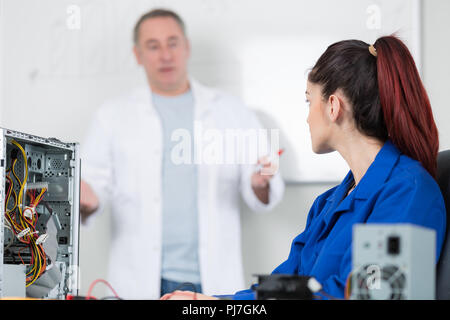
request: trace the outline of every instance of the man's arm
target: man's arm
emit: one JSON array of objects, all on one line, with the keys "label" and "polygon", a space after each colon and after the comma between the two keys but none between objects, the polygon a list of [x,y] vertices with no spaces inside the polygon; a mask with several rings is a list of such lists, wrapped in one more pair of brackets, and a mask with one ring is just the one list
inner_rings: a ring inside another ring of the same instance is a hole
[{"label": "man's arm", "polygon": [[83,224],[91,214],[92,215],[98,208],[99,206],[99,200],[97,196],[89,184],[82,180],[81,179],[80,188],[80,211]]},{"label": "man's arm", "polygon": [[258,161],[262,166],[261,170],[255,172],[255,167],[252,165],[243,165],[241,169],[242,170],[241,177],[241,187],[242,197],[251,210],[258,212],[262,212],[270,210],[281,201],[284,191],[284,183],[278,171],[278,167],[275,162],[270,163],[267,158],[263,158]]},{"label": "man's arm", "polygon": [[101,212],[105,202],[109,200],[108,196],[112,191],[112,156],[111,144],[112,136],[112,129],[115,123],[111,121],[110,115],[114,113],[107,108],[101,107],[94,115],[88,131],[82,145],[82,152],[81,156],[82,162],[80,188],[80,211],[82,223],[87,223],[96,212]]},{"label": "man's arm", "polygon": [[277,170],[277,166],[269,161],[266,156],[258,160],[258,164],[262,164],[262,169],[259,171],[254,173],[251,178],[251,182],[252,188],[255,194],[260,201],[265,204],[269,204],[270,181]]}]

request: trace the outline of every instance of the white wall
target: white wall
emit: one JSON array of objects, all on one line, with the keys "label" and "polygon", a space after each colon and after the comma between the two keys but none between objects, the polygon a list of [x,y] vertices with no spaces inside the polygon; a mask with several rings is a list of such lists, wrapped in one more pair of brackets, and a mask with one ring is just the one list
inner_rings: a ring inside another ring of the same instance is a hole
[{"label": "white wall", "polygon": [[[270,213],[259,215],[251,212],[242,204],[242,243],[245,273],[247,286],[254,280],[252,274],[269,273],[287,257],[293,237],[302,231],[305,225],[307,212],[316,196],[332,186],[324,184],[297,184],[287,186],[285,196],[281,204]],[[422,66],[424,81],[431,100],[436,120],[441,136],[441,149],[450,149],[450,127],[447,123],[450,119],[450,113],[446,97],[446,93],[450,92],[450,60],[449,56],[450,44],[447,39],[450,29],[450,22],[447,18],[450,13],[450,0],[424,0],[422,14],[423,18],[422,31],[423,36],[422,55]],[[91,282],[97,278],[106,278],[106,272],[110,233],[110,221],[108,212],[94,220],[92,225],[81,229],[80,267],[81,283],[81,294],[86,293]],[[65,128],[43,128],[37,134],[57,136],[67,140],[66,136],[59,136],[60,133],[66,133]],[[27,87],[33,88],[33,78],[41,76],[38,72],[26,72]],[[82,133],[77,132],[70,126],[71,130],[67,137],[82,140]],[[100,296],[109,293],[100,284],[92,294]],[[90,97],[88,91],[86,96],[68,97],[79,100],[80,106],[86,105],[86,100]],[[37,117],[42,120],[46,117],[44,112]],[[63,1],[61,6],[67,6],[71,1]],[[71,81],[70,76],[66,76],[62,81]],[[91,81],[92,77],[86,75],[86,81]],[[15,113],[9,109],[6,115]],[[44,105],[44,111],[51,110]],[[74,113],[75,121],[80,121]],[[0,112],[6,107],[2,105]],[[53,116],[59,116],[57,111]],[[75,87],[75,92],[80,93]],[[1,79],[5,82],[9,79]],[[56,104],[51,108],[57,108]]]},{"label": "white wall", "polygon": [[[267,215],[259,216],[251,212],[244,207],[242,218],[244,266],[247,284],[251,284],[253,274],[269,272],[287,257],[292,239],[304,228],[309,208],[316,196],[325,190],[331,187],[331,185],[296,184],[288,186],[282,204]],[[448,17],[450,13],[450,0],[424,0],[422,4],[422,44],[422,54],[423,80],[429,95],[440,136],[441,150],[450,149],[450,103],[447,95],[450,91],[450,42],[447,37],[450,32],[450,21]]]},{"label": "white wall", "polygon": [[[419,50],[417,8],[420,0],[317,0],[313,1],[271,0],[188,0],[53,0],[0,0],[4,5],[4,63],[5,84],[2,99],[6,106],[3,110],[3,124],[9,128],[45,136],[54,136],[64,140],[77,140],[83,143],[83,130],[101,102],[142,83],[143,72],[136,64],[131,48],[131,32],[136,19],[145,11],[156,6],[172,7],[185,19],[192,49],[189,66],[190,74],[202,82],[225,90],[242,98],[247,105],[269,120],[268,125],[279,130],[281,147],[288,150],[280,160],[285,178],[297,182],[338,181],[348,168],[344,160],[336,154],[317,155],[312,152],[306,121],[308,110],[304,102],[307,71],[329,44],[342,39],[360,39],[370,43],[381,35],[396,33],[406,42],[415,58],[419,58]],[[33,121],[29,121],[30,110],[34,110]],[[52,121],[69,117],[71,121]],[[319,22],[321,28],[311,28]]]},{"label": "white wall", "polygon": [[449,18],[450,10],[450,1],[446,0],[423,0],[423,7],[422,49],[423,57],[423,79],[431,101],[435,118],[440,134],[440,150],[450,149],[450,106],[449,99],[447,95],[450,91],[450,43],[449,39],[450,27],[450,22]]},{"label": "white wall", "polygon": [[296,185],[288,185],[286,189],[284,198],[280,205],[271,212],[263,214],[252,213],[243,203],[241,216],[242,228],[242,244],[245,278],[247,286],[256,281],[255,274],[268,274],[276,267],[287,258],[293,238],[305,229],[306,219],[309,210],[315,198],[322,193],[332,187],[332,185],[324,184],[298,184]]},{"label": "white wall", "polygon": [[[242,204],[242,244],[245,278],[247,286],[251,284],[256,279],[251,275],[269,273],[288,256],[292,239],[304,229],[307,214],[312,203],[318,195],[333,186],[324,184],[296,184],[287,186],[285,196],[281,204],[271,212],[261,215],[253,213]],[[424,0],[422,15],[423,20],[422,27],[423,42],[422,53],[423,79],[431,100],[436,121],[440,132],[441,150],[450,148],[450,111],[448,99],[446,93],[450,92],[450,55],[450,42],[445,39],[450,31],[450,22],[447,18],[450,13],[450,0]],[[86,291],[89,283],[93,278],[105,276],[106,264],[104,259],[107,255],[108,217],[103,215],[96,223],[91,230],[83,229],[81,239],[82,291]],[[100,251],[100,255],[92,254]],[[103,236],[98,237],[96,232]]]}]

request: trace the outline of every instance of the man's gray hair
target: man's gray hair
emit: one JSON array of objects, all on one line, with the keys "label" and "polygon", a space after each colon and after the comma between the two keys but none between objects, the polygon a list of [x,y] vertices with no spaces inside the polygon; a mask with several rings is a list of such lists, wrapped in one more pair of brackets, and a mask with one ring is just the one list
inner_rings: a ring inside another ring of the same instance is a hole
[{"label": "man's gray hair", "polygon": [[141,25],[144,21],[152,18],[163,17],[168,17],[172,18],[177,22],[181,29],[184,35],[186,35],[184,22],[178,14],[170,10],[166,9],[160,9],[162,8],[158,9],[154,9],[142,15],[135,25],[133,35],[134,44],[136,45],[138,44],[139,36],[139,29]]}]

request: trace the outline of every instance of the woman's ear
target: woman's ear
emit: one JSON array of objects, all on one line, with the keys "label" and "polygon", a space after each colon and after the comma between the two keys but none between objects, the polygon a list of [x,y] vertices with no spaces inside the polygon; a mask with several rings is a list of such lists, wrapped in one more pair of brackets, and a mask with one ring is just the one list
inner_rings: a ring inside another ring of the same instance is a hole
[{"label": "woman's ear", "polygon": [[343,103],[339,96],[335,94],[333,94],[329,96],[328,103],[327,114],[331,122],[337,122],[339,118],[343,111],[343,107],[342,103]]}]

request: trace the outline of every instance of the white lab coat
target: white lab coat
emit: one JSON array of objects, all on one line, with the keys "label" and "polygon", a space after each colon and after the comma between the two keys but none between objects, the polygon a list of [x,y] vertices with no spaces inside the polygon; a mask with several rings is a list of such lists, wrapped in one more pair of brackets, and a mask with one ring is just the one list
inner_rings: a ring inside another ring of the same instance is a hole
[{"label": "white lab coat", "polygon": [[[89,183],[99,197],[101,205],[98,212],[109,202],[112,213],[112,227],[108,279],[121,297],[129,299],[156,299],[160,296],[162,232],[161,174],[162,160],[162,130],[159,116],[152,105],[151,93],[148,86],[134,90],[130,95],[105,103],[96,113],[82,148],[82,179]],[[265,205],[256,197],[251,187],[250,178],[255,167],[248,165],[222,165],[200,164],[198,168],[198,195],[199,257],[202,289],[205,294],[229,294],[244,288],[240,232],[239,193],[250,208],[256,211],[269,210],[281,200],[284,190],[284,184],[279,174],[274,175],[270,183],[269,204]],[[190,78],[195,104],[195,121],[200,122],[203,128],[261,128],[254,114],[238,100],[213,89],[207,88]]]}]

